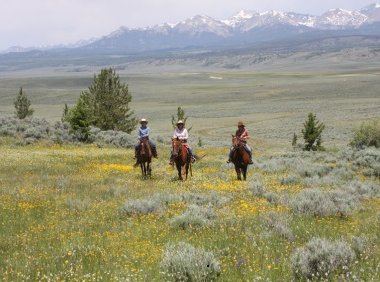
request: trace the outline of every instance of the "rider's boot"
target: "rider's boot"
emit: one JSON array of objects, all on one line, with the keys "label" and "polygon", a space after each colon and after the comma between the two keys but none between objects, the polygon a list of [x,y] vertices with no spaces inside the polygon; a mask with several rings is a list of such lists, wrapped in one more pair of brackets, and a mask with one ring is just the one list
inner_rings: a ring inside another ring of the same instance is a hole
[{"label": "rider's boot", "polygon": [[135,154],[133,158],[134,159],[138,158],[137,157],[138,151],[138,149],[135,149]]},{"label": "rider's boot", "polygon": [[174,159],[175,158],[171,157],[169,163],[169,165],[173,166],[174,164]]},{"label": "rider's boot", "polygon": [[251,159],[250,157],[248,165],[249,164],[253,164],[252,157]]},{"label": "rider's boot", "polygon": [[232,161],[231,158],[227,158],[229,159],[225,162],[227,163],[230,163]]},{"label": "rider's boot", "polygon": [[196,159],[194,155],[191,155],[191,163],[193,163],[197,160]]},{"label": "rider's boot", "polygon": [[154,158],[158,158],[158,156],[156,148],[153,148],[153,156]]}]

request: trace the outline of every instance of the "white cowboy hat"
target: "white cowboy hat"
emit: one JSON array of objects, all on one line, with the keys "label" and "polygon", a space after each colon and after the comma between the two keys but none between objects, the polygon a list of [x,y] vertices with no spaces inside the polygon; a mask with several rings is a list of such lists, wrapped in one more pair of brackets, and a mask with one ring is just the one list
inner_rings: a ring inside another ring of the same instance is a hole
[{"label": "white cowboy hat", "polygon": [[144,118],[143,117],[140,121],[140,123],[141,125],[144,121],[147,125],[148,124],[148,120]]},{"label": "white cowboy hat", "polygon": [[179,124],[183,124],[184,126],[184,122],[181,120],[180,120],[176,123],[177,127]]}]

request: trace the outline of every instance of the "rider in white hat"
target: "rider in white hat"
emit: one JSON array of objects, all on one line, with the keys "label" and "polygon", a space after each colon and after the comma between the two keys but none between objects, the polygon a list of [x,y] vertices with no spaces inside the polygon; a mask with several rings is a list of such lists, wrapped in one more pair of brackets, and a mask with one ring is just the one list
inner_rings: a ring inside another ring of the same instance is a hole
[{"label": "rider in white hat", "polygon": [[[183,142],[188,144],[188,145],[189,152],[191,156],[191,160],[193,163],[196,159],[193,153],[193,151],[189,144],[187,140],[189,136],[188,137],[188,132],[186,128],[185,127],[185,123],[181,120],[180,120],[176,123],[177,127],[174,132],[173,137],[173,138],[177,138]],[[173,156],[173,149],[171,149],[171,155],[169,164],[172,165],[173,165],[174,161]]]}]

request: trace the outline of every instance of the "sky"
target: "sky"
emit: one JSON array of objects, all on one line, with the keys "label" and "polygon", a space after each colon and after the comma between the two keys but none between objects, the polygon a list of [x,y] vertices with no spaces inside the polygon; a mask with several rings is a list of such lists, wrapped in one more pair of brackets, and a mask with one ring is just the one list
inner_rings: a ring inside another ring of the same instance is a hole
[{"label": "sky", "polygon": [[376,3],[376,0],[250,0],[32,0],[0,0],[0,52],[12,46],[20,46],[25,47],[75,43],[81,39],[99,38],[109,34],[122,26],[133,28],[141,28],[164,23],[175,23],[183,21],[196,15],[205,15],[223,20],[228,18],[243,10],[253,10],[259,12],[274,10],[285,12],[295,12],[304,14],[321,15],[332,8],[340,8],[348,10],[358,10],[372,3]]}]

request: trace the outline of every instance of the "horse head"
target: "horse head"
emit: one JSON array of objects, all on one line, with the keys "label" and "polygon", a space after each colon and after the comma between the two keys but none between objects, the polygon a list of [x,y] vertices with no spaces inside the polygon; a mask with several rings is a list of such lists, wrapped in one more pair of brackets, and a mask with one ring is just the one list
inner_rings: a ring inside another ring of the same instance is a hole
[{"label": "horse head", "polygon": [[140,145],[141,143],[140,153],[141,155],[145,155],[146,153],[146,151],[149,145],[148,140],[149,140],[148,137],[145,136],[141,138],[140,141]]},{"label": "horse head", "polygon": [[240,144],[240,139],[239,137],[235,135],[231,135],[232,137],[232,148],[233,146],[236,150],[237,146],[238,148]]},{"label": "horse head", "polygon": [[177,137],[176,138],[172,137],[172,144],[173,152],[173,156],[176,157],[179,155],[180,155],[181,150],[180,150],[182,141]]}]

